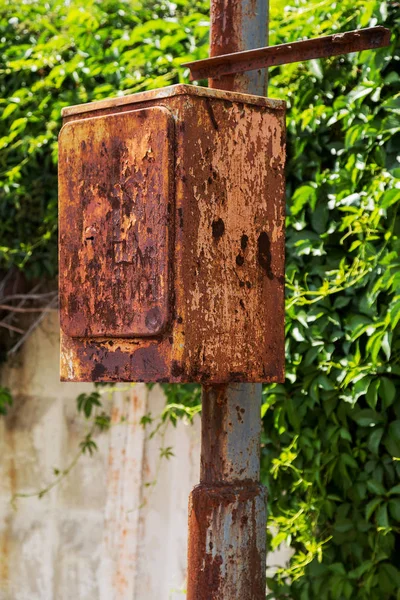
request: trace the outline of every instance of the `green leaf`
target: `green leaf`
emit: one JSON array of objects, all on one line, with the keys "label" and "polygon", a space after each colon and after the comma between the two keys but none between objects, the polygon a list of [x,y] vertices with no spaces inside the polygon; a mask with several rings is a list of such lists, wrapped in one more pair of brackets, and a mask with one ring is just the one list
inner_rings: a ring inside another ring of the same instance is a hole
[{"label": "green leaf", "polygon": [[171,457],[175,456],[173,450],[171,446],[168,447],[160,448],[160,458],[166,458],[168,461]]},{"label": "green leaf", "polygon": [[298,215],[305,205],[308,204],[314,205],[316,201],[316,196],[315,187],[311,185],[303,185],[297,189],[292,199],[291,206],[291,212],[293,216]]},{"label": "green leaf", "polygon": [[18,107],[18,105],[14,103],[9,103],[4,110],[1,117],[3,119],[7,119]]},{"label": "green leaf", "polygon": [[397,484],[390,489],[389,494],[389,495],[398,494],[400,495],[400,484]]},{"label": "green leaf", "polygon": [[306,341],[302,331],[303,328],[298,326],[294,326],[292,329],[291,333],[294,339],[298,342]]},{"label": "green leaf", "polygon": [[358,468],[358,464],[356,460],[353,457],[346,453],[342,453],[340,459],[341,457],[341,461],[350,467],[356,469]]},{"label": "green leaf", "polygon": [[370,520],[372,515],[375,511],[382,501],[382,498],[375,498],[369,502],[368,503],[365,510],[365,517],[368,522]]},{"label": "green leaf", "polygon": [[21,132],[25,127],[27,123],[27,119],[26,117],[22,117],[13,121],[13,122],[10,127],[10,132],[16,131]]},{"label": "green leaf", "polygon": [[400,499],[394,499],[389,501],[388,505],[389,509],[389,513],[390,515],[395,521],[400,522]]},{"label": "green leaf", "polygon": [[367,393],[367,390],[368,392],[370,386],[371,378],[367,376],[365,377],[363,376],[355,382],[354,388],[354,392],[355,396],[357,399],[361,396]]},{"label": "green leaf", "polygon": [[83,412],[86,418],[89,418],[96,407],[100,407],[101,405],[99,392],[95,391],[89,394],[85,393],[80,394],[77,399],[77,407],[79,412]]},{"label": "green leaf", "polygon": [[340,436],[341,438],[346,440],[350,442],[352,442],[352,437],[350,433],[347,429],[343,428],[341,428],[340,431]]},{"label": "green leaf", "polygon": [[351,415],[358,425],[362,427],[370,427],[380,423],[384,420],[381,415],[375,411],[371,409],[363,409],[361,410],[354,410]]},{"label": "green leaf", "polygon": [[380,380],[381,384],[379,391],[379,394],[384,402],[385,409],[392,405],[395,399],[396,395],[396,389],[393,381],[386,377],[382,377]]},{"label": "green leaf", "polygon": [[383,343],[383,340],[385,336],[385,332],[379,331],[372,335],[367,344],[366,349],[370,353],[372,362],[375,363],[377,362],[378,355]]},{"label": "green leaf", "polygon": [[317,379],[318,385],[321,388],[328,391],[331,391],[335,389],[335,387],[333,384],[326,375],[322,374],[320,374]]},{"label": "green leaf", "polygon": [[400,320],[400,300],[394,302],[390,309],[390,324],[392,331],[395,330]]},{"label": "green leaf", "polygon": [[389,528],[389,522],[388,515],[387,504],[381,504],[377,510],[376,515],[376,520],[378,527],[385,528],[385,529]]},{"label": "green leaf", "polygon": [[368,447],[371,452],[376,455],[378,454],[380,444],[384,433],[384,429],[382,428],[375,428],[371,433],[368,440]]},{"label": "green leaf", "polygon": [[350,571],[348,575],[350,579],[358,579],[373,567],[373,562],[369,560],[366,560],[360,565],[356,568],[351,571]]},{"label": "green leaf", "polygon": [[354,526],[353,522],[351,520],[347,519],[342,519],[344,520],[338,520],[335,525],[335,530],[340,533],[346,533],[352,530]]},{"label": "green leaf", "polygon": [[92,456],[94,452],[98,450],[98,446],[97,445],[92,438],[90,434],[86,436],[86,437],[80,444],[80,449],[81,447],[82,454],[88,454]]},{"label": "green leaf", "polygon": [[383,196],[381,203],[382,208],[386,209],[396,203],[400,200],[400,189],[392,189],[387,191],[386,191]]},{"label": "green leaf", "polygon": [[13,401],[11,393],[9,389],[0,385],[0,415],[6,415],[8,410],[12,405]]},{"label": "green leaf", "polygon": [[400,420],[394,420],[389,425],[387,434],[384,439],[384,443],[390,455],[396,458],[400,458]]},{"label": "green leaf", "polygon": [[372,408],[370,409],[375,409],[376,407],[378,396],[378,390],[381,383],[381,379],[377,378],[370,383],[366,396],[366,398],[368,405]]},{"label": "green leaf", "polygon": [[375,480],[372,479],[367,481],[367,486],[368,490],[375,494],[380,495],[385,495],[386,490],[385,489],[382,484]]},{"label": "green leaf", "polygon": [[379,568],[379,584],[384,594],[388,594],[393,590],[397,590],[400,586],[400,571],[393,565],[386,562],[381,564]]},{"label": "green leaf", "polygon": [[391,341],[392,335],[390,332],[386,331],[382,339],[382,348],[386,356],[387,360],[389,360],[391,355]]},{"label": "green leaf", "polygon": [[323,72],[321,68],[321,64],[320,60],[312,59],[308,62],[308,64],[311,72],[321,81],[323,78]]},{"label": "green leaf", "polygon": [[370,87],[366,87],[362,85],[359,85],[358,87],[353,90],[352,91],[349,95],[348,97],[350,102],[354,102],[364,97],[372,92],[372,88]]}]

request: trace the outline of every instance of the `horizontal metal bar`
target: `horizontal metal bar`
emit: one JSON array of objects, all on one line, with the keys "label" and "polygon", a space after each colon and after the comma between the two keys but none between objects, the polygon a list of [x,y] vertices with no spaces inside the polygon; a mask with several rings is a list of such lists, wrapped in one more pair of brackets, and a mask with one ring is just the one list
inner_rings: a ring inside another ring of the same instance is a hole
[{"label": "horizontal metal bar", "polygon": [[390,45],[390,38],[391,32],[386,28],[378,26],[306,40],[285,44],[229,54],[221,55],[206,59],[182,64],[191,70],[191,81],[207,78],[217,78],[221,76],[290,63],[345,54],[370,49],[374,49]]}]

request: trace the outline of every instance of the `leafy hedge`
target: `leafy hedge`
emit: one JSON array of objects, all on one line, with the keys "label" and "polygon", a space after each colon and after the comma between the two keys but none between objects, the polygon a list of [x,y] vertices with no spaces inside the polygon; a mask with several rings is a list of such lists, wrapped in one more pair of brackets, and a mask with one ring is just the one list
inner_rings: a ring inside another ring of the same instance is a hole
[{"label": "leafy hedge", "polygon": [[295,550],[289,569],[269,582],[273,598],[336,600],[348,599],[367,600],[400,598],[400,343],[398,322],[400,318],[400,255],[398,210],[400,197],[400,148],[399,5],[345,0],[340,3],[321,2],[316,10],[305,4],[301,11],[290,8],[274,27],[274,40],[290,41],[323,33],[339,25],[343,31],[381,23],[393,29],[392,48],[301,65],[292,65],[271,73],[270,95],[289,98],[287,188],[288,195],[287,268],[287,372],[286,383],[265,389],[264,406],[263,474],[269,490],[270,521],[280,532],[269,540],[273,548],[285,539]]},{"label": "leafy hedge", "polygon": [[[271,44],[379,23],[393,28],[392,48],[345,57],[291,65],[270,71],[270,96],[288,99],[287,339],[287,383],[265,388],[263,410],[265,429],[262,452],[262,476],[269,489],[270,545],[275,548],[285,539],[295,551],[289,566],[268,582],[273,598],[301,600],[387,600],[400,598],[400,436],[399,359],[400,281],[397,209],[400,201],[399,122],[398,3],[354,0],[310,2],[292,0],[285,9],[283,0],[272,6]],[[25,2],[10,1],[0,9],[0,86],[2,90],[0,128],[0,269],[15,265],[32,277],[56,274],[56,141],[61,107],[128,91],[133,92],[185,80],[185,73],[180,66],[189,56],[201,57],[207,54],[207,6],[205,2],[125,2],[121,0]],[[165,386],[174,415],[181,416],[180,403],[192,407],[199,400],[192,387]]]},{"label": "leafy hedge", "polygon": [[0,270],[15,265],[32,277],[56,275],[57,262],[57,135],[61,125],[60,113],[63,107],[99,99],[120,93],[130,93],[177,83],[183,80],[183,69],[179,66],[193,55],[201,57],[207,53],[208,21],[204,16],[207,10],[205,2],[193,0],[171,2],[107,0],[98,1],[30,0],[0,0],[0,246]]}]

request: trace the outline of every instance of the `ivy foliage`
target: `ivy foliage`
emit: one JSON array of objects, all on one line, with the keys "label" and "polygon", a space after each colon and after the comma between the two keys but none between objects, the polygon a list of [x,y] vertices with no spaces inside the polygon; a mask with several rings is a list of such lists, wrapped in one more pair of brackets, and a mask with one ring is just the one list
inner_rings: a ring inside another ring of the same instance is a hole
[{"label": "ivy foliage", "polygon": [[[334,31],[344,31],[381,23],[393,29],[391,48],[271,69],[269,96],[288,100],[287,229],[287,375],[285,384],[264,387],[262,414],[265,426],[262,449],[262,475],[269,492],[270,549],[286,541],[295,551],[287,567],[269,579],[270,598],[301,600],[399,600],[400,578],[400,398],[399,331],[400,309],[399,224],[397,217],[400,197],[399,128],[400,97],[398,3],[371,0],[272,2],[271,43],[288,42]],[[194,0],[157,1],[90,0],[0,1],[0,270],[15,266],[33,278],[56,274],[56,189],[57,139],[61,107],[114,95],[139,91],[187,80],[181,64],[190,57],[201,58],[207,54],[208,3]],[[164,386],[168,397],[165,419],[191,418],[199,408],[198,387]],[[79,399],[78,410],[89,416],[99,409],[97,392]],[[3,411],[9,402],[8,392],[0,400]]]},{"label": "ivy foliage", "polygon": [[400,599],[400,341],[398,324],[400,317],[399,203],[400,199],[400,146],[399,7],[394,3],[348,0],[339,3],[323,2],[314,7],[307,3],[293,4],[274,22],[272,34],[275,42],[290,42],[300,38],[380,24],[392,29],[392,47],[271,70],[270,95],[289,100],[288,121],[287,195],[288,199],[287,236],[286,383],[264,389],[262,470],[269,493],[269,514],[275,535],[270,534],[270,547],[275,548],[285,540],[295,551],[288,567],[269,580],[272,598],[336,600],[349,599],[365,600]]},{"label": "ivy foliage", "polygon": [[118,94],[142,91],[184,81],[184,70],[180,65],[194,56],[199,58],[206,55],[208,35],[207,3],[197,0],[177,0],[173,2],[106,0],[72,0],[68,2],[61,0],[0,0],[0,270],[15,266],[31,277],[55,276],[57,261],[57,136],[61,126],[61,109],[65,106],[96,100]]}]

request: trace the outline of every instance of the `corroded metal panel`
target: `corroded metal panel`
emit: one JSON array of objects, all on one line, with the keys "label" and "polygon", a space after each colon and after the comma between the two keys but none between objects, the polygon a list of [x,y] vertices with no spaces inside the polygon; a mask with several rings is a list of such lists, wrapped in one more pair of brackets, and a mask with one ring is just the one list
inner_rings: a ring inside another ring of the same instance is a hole
[{"label": "corroded metal panel", "polygon": [[248,104],[190,97],[182,108],[183,130],[178,131],[176,187],[178,214],[176,218],[176,247],[180,257],[175,260],[176,280],[180,283],[176,290],[177,320],[174,326],[173,362],[175,373],[184,373],[187,381],[219,382],[238,381],[269,381],[283,378],[284,362],[284,181],[285,141],[284,113],[255,107]]},{"label": "corroded metal panel", "polygon": [[172,197],[173,133],[173,121],[171,113],[165,107],[155,107],[121,114],[74,121],[65,125],[61,132],[59,142],[60,194],[60,270],[61,326],[65,334],[72,337],[141,337],[157,335],[166,328],[169,317],[169,237],[173,229],[170,218]]},{"label": "corroded metal panel", "polygon": [[[168,267],[170,286],[169,323],[166,328],[149,336],[148,332],[132,337],[126,334],[129,325],[124,321],[124,334],[93,330],[80,337],[66,329],[63,320],[61,363],[62,379],[82,381],[144,381],[207,382],[212,383],[282,381],[284,368],[284,203],[285,117],[284,103],[254,96],[212,89],[180,86],[85,105],[79,114],[77,106],[63,111],[69,127],[78,122],[94,124],[109,114],[121,118],[128,128],[135,108],[140,110],[153,108],[170,111],[174,122],[173,166],[170,184],[170,215],[166,231],[171,250],[171,263]],[[76,224],[68,211],[62,208],[60,219],[69,223],[70,230],[61,222],[61,261],[61,278],[68,279],[72,258],[65,249],[68,236],[82,236],[83,225]],[[78,291],[80,281],[64,280],[61,284],[61,312],[68,310],[68,291]],[[68,190],[63,191],[70,181],[61,148],[60,177],[61,195],[67,198]],[[159,238],[155,236],[154,241],[158,250]],[[126,319],[133,311],[127,307]],[[129,284],[124,274],[124,286]]]}]

